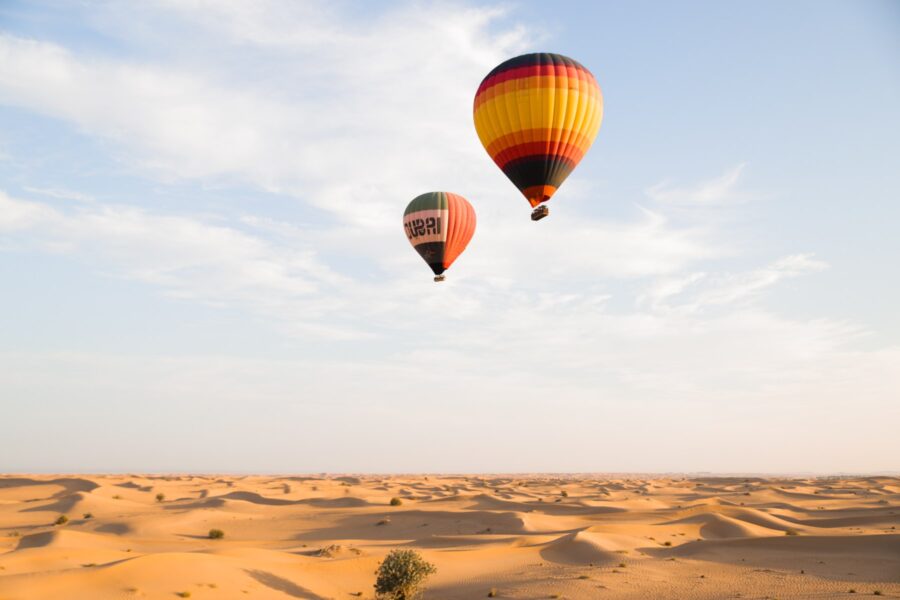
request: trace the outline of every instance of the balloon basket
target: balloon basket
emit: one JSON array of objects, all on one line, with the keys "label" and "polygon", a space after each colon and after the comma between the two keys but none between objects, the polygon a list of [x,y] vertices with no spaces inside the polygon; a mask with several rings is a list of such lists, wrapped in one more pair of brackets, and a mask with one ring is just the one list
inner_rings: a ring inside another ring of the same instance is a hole
[{"label": "balloon basket", "polygon": [[445,280],[445,275],[441,274],[442,275],[437,275],[434,277],[434,281],[437,282],[441,282]]},{"label": "balloon basket", "polygon": [[535,208],[531,214],[531,221],[538,221],[548,216],[549,214],[549,208],[544,205],[540,205]]}]

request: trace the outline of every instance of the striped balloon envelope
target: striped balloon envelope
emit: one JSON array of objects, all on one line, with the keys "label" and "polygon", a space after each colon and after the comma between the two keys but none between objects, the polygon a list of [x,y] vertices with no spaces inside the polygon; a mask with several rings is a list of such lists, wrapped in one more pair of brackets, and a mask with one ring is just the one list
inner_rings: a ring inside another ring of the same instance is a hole
[{"label": "striped balloon envelope", "polygon": [[562,55],[549,53],[532,53],[509,59],[492,70],[480,84],[474,99],[474,123],[480,140],[493,160],[522,193],[535,210],[532,217],[535,221],[547,214],[547,208],[538,206],[550,199],[590,148],[599,130],[603,112],[602,94],[594,76],[579,63]]},{"label": "striped balloon envelope", "polygon": [[407,238],[435,274],[435,281],[444,281],[444,272],[464,250],[474,234],[476,223],[475,210],[464,197],[448,192],[430,192],[418,196],[411,201],[404,212],[403,223]]}]

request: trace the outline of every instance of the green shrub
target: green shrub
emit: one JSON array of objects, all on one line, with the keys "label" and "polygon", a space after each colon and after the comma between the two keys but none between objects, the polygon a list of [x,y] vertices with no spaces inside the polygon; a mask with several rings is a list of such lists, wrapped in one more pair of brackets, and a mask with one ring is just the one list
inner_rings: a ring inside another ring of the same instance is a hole
[{"label": "green shrub", "polygon": [[397,497],[393,497],[390,501],[390,505],[393,506],[398,506],[402,505],[402,501],[401,499]]},{"label": "green shrub", "polygon": [[376,597],[386,600],[412,600],[420,596],[422,586],[427,577],[436,572],[435,566],[424,560],[416,550],[407,549],[405,550],[392,550],[385,558],[378,568],[375,586]]},{"label": "green shrub", "polygon": [[222,539],[225,535],[223,530],[219,529],[210,529],[208,535],[209,539]]},{"label": "green shrub", "polygon": [[159,493],[157,493],[155,497],[157,502],[163,502],[165,499],[165,494],[161,492]]}]

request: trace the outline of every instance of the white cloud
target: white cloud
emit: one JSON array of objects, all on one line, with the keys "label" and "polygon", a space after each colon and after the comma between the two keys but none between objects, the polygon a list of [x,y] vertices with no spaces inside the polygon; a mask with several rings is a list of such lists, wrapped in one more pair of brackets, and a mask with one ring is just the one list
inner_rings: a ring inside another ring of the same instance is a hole
[{"label": "white cloud", "polygon": [[738,183],[747,164],[742,163],[725,172],[720,176],[693,186],[683,187],[675,187],[670,182],[666,181],[653,185],[646,190],[647,196],[657,203],[676,206],[713,206],[738,203],[747,199],[747,195],[738,190]]},{"label": "white cloud", "polygon": [[[374,21],[352,25],[335,12],[288,2],[266,7],[212,3],[178,3],[174,11],[201,33],[182,44],[179,66],[78,55],[54,43],[0,35],[0,101],[29,108],[72,123],[87,132],[115,140],[146,167],[171,176],[193,178],[221,177],[251,182],[272,191],[290,194],[353,223],[386,228],[395,226],[397,205],[424,190],[467,183],[477,189],[496,176],[473,134],[470,103],[480,78],[501,59],[523,48],[524,31],[514,27],[488,36],[487,29],[500,13],[495,9],[464,9],[440,5],[407,8],[373,16]],[[172,19],[169,5],[166,10],[144,7],[151,17]],[[255,46],[252,65],[240,60],[248,44]],[[203,28],[223,29],[228,36],[202,36]],[[121,15],[123,28],[135,19]]]},{"label": "white cloud", "polygon": [[[652,283],[647,290],[638,297],[638,304],[649,303],[655,309],[672,309],[694,311],[718,305],[746,303],[758,298],[762,292],[783,280],[828,269],[827,263],[816,259],[810,254],[798,254],[783,257],[764,267],[741,273],[711,275],[701,272],[692,273],[688,276],[661,279]],[[695,292],[686,299],[673,303],[668,300],[677,297],[684,297],[687,290]]]}]

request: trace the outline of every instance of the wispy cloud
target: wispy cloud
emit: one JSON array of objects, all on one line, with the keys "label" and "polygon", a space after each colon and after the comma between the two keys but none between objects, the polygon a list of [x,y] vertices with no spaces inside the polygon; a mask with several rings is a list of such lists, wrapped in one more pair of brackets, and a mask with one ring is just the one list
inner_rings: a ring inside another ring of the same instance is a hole
[{"label": "wispy cloud", "polygon": [[[423,190],[494,176],[485,161],[459,161],[461,157],[483,156],[471,128],[471,95],[481,77],[501,58],[524,48],[525,30],[514,27],[488,36],[488,28],[501,13],[495,9],[461,9],[438,5],[386,11],[368,23],[351,24],[343,14],[314,5],[299,7],[290,2],[271,7],[191,3],[143,7],[146,19],[182,19],[199,34],[180,48],[179,65],[82,55],[50,42],[0,35],[0,99],[72,123],[86,132],[112,139],[145,167],[173,177],[218,178],[250,182],[266,189],[295,196],[354,224],[395,226],[397,198],[411,197]],[[134,18],[112,11],[105,16],[127,28]],[[254,62],[243,60],[251,45]],[[226,35],[202,35],[209,28]]]},{"label": "wispy cloud", "polygon": [[709,207],[727,204],[734,204],[744,201],[748,198],[747,194],[738,189],[738,183],[747,164],[741,163],[717,177],[692,186],[679,187],[668,181],[664,181],[647,188],[646,193],[649,198],[655,202],[667,205]]},{"label": "wispy cloud", "polygon": [[[702,272],[692,273],[683,277],[659,279],[652,284],[648,290],[638,296],[638,304],[648,303],[655,308],[672,308],[680,310],[694,311],[713,306],[746,303],[758,298],[766,290],[774,286],[782,280],[820,271],[829,267],[826,262],[816,259],[810,254],[799,254],[783,257],[766,266],[743,273],[710,274]],[[674,298],[681,298],[681,301],[671,302]]]}]

